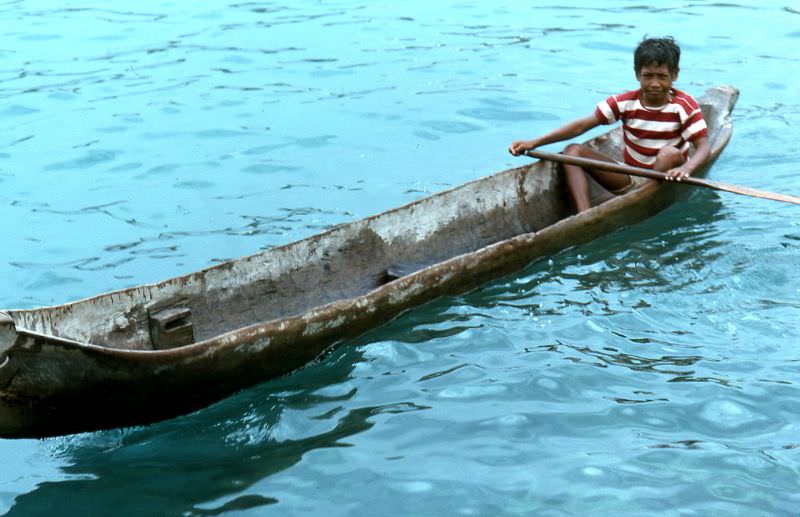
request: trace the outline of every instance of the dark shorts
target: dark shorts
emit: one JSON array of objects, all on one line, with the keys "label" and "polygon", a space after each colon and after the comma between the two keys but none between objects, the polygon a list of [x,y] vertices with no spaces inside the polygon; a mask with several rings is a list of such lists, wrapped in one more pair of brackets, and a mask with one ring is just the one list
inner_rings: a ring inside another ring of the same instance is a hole
[{"label": "dark shorts", "polygon": [[621,188],[609,191],[613,194],[619,196],[627,193],[633,190],[643,183],[644,178],[636,176],[629,176],[629,183]]}]

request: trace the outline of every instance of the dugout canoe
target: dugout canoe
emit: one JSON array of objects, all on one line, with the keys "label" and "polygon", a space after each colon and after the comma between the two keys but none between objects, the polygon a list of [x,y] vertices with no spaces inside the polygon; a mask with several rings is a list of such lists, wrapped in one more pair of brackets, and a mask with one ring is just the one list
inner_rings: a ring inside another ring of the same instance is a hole
[{"label": "dugout canoe", "polygon": [[[648,181],[623,196],[613,196],[592,185],[593,209],[573,216],[558,166],[548,162],[537,162],[501,172],[419,200],[399,208],[330,229],[324,233],[163,282],[120,290],[57,306],[0,312],[0,437],[40,437],[151,423],[197,410],[246,387],[300,368],[334,344],[358,335],[436,297],[466,292],[491,280],[518,271],[532,261],[640,221],[670,205],[686,186]],[[715,87],[699,99],[708,124],[712,164],[731,138],[731,113],[739,92],[733,87]],[[597,148],[617,157],[621,154],[621,130],[617,128],[590,141]]]}]

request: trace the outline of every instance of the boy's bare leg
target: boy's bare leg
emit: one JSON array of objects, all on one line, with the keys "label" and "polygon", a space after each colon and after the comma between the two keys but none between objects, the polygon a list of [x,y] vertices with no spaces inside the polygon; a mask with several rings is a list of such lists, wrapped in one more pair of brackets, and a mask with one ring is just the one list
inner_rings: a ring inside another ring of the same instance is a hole
[{"label": "boy's bare leg", "polygon": [[[577,212],[581,212],[591,207],[589,192],[589,186],[586,174],[590,174],[599,184],[610,191],[614,191],[628,186],[631,180],[629,176],[625,175],[596,170],[585,169],[579,166],[563,164],[569,192]],[[563,151],[567,155],[603,161],[616,162],[611,157],[580,144],[571,144]]]},{"label": "boy's bare leg", "polygon": [[[573,165],[564,164],[564,169],[570,194],[577,211],[581,212],[591,207],[588,181],[586,175],[587,173],[602,186],[612,192],[627,187],[632,180],[629,175],[608,172],[599,170],[586,169]],[[656,158],[653,169],[662,172],[667,171],[684,163],[685,159],[682,154],[677,148],[669,146],[661,149]],[[580,144],[571,144],[565,148],[564,153],[568,155],[610,162],[616,162],[613,158]]]}]

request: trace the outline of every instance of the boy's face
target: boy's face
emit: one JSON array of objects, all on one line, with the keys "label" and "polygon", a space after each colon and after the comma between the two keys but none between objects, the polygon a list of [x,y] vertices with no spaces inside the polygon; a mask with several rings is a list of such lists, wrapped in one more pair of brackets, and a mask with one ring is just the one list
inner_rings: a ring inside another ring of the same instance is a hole
[{"label": "boy's face", "polygon": [[672,72],[667,65],[652,65],[643,66],[637,74],[637,79],[639,80],[642,93],[642,100],[646,106],[652,106],[656,107],[666,104],[669,98],[669,93],[673,83],[677,78],[677,72]]}]

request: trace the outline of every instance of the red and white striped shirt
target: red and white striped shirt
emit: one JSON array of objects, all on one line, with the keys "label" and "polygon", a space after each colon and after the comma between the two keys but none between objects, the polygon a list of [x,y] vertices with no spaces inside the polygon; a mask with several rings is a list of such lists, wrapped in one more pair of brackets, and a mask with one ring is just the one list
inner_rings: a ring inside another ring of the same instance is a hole
[{"label": "red and white striped shirt", "polygon": [[612,124],[618,120],[622,121],[625,147],[624,160],[626,164],[646,168],[652,168],[655,162],[657,153],[661,148],[669,145],[678,148],[688,159],[689,143],[708,134],[707,127],[698,104],[690,95],[672,88],[668,103],[656,109],[645,107],[640,100],[641,89],[612,96],[596,105],[595,115],[601,124]]}]

